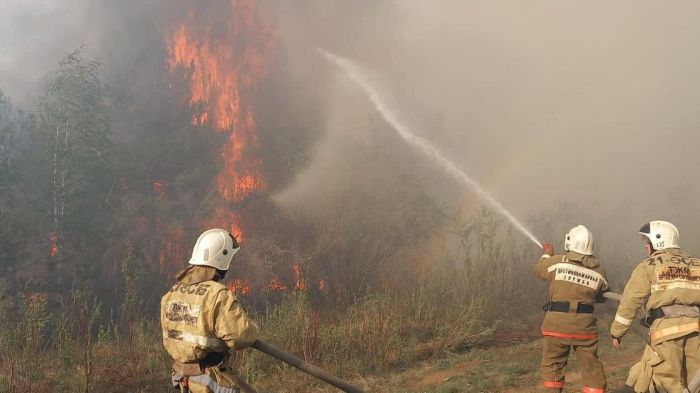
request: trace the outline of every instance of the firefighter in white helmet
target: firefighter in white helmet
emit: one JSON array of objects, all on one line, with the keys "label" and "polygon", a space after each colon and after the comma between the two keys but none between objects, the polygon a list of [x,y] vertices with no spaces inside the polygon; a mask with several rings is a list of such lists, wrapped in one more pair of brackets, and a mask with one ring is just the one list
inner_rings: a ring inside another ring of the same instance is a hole
[{"label": "firefighter in white helmet", "polygon": [[256,324],[248,318],[233,294],[221,282],[230,266],[232,258],[240,248],[234,236],[222,229],[210,229],[201,234],[196,243],[187,269],[178,275],[176,284],[163,297],[161,303],[161,322],[163,333],[163,344],[173,359],[173,387],[179,387],[183,392],[200,393],[238,393],[236,374],[231,370],[228,362],[230,349],[242,349],[253,344],[257,339],[259,330]]},{"label": "firefighter in white helmet", "polygon": [[543,307],[546,313],[542,326],[543,344],[542,360],[540,369],[544,387],[554,392],[562,392],[564,388],[566,369],[570,352],[574,351],[580,367],[584,393],[605,393],[606,379],[603,366],[597,357],[598,339],[596,319],[593,313],[595,303],[604,301],[602,294],[609,290],[605,271],[593,253],[593,238],[591,233],[584,225],[578,225],[570,230],[565,236],[564,243],[565,255],[554,255],[553,246],[547,242],[543,244],[544,255],[540,259],[535,268],[536,277],[549,282],[549,300]]},{"label": "firefighter in white helmet", "polygon": [[686,386],[688,379],[700,372],[700,259],[692,257],[679,247],[679,234],[677,228],[668,221],[651,221],[638,230],[642,237],[648,257],[635,268],[625,288],[613,323],[610,330],[614,347],[621,349],[621,340],[632,324],[638,309],[643,306],[648,315],[644,322],[650,329],[649,343],[640,362],[631,369],[627,384],[634,387],[636,392],[656,391],[660,390],[672,393],[681,393]]}]

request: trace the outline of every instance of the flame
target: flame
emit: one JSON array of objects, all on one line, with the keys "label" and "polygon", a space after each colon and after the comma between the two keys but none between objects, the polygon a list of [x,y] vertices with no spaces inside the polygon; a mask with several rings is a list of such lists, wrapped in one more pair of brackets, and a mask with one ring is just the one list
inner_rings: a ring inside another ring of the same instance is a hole
[{"label": "flame", "polygon": [[287,290],[287,288],[285,284],[281,281],[280,280],[276,278],[272,280],[268,286],[268,290],[274,291],[283,292]]},{"label": "flame", "polygon": [[236,239],[240,244],[244,238],[244,232],[240,224],[240,219],[237,212],[220,208],[212,218],[203,220],[201,224],[202,231],[213,228],[220,228],[229,231]]},{"label": "flame", "polygon": [[[228,135],[228,141],[221,149],[223,167],[217,177],[217,188],[223,201],[236,203],[256,192],[267,189],[267,183],[261,172],[262,161],[257,155],[258,142],[256,128],[254,104],[256,91],[270,61],[275,40],[273,32],[257,15],[255,0],[229,0],[229,11],[226,27],[215,26],[205,13],[208,8],[203,7],[189,13],[185,20],[165,38],[168,54],[167,64],[170,72],[183,68],[189,77],[190,94],[188,98],[189,105],[195,112],[191,120],[193,125],[203,127],[208,126]],[[229,224],[238,220],[237,214],[226,214],[229,208],[221,205],[213,214],[219,222],[225,217],[227,224],[219,227],[235,226],[232,231],[242,237],[243,231],[239,224]]]},{"label": "flame", "polygon": [[53,257],[59,254],[58,242],[57,233],[53,230],[50,234],[50,245],[51,243],[50,252],[50,256]]},{"label": "flame", "polygon": [[325,279],[320,279],[318,287],[320,291],[324,293],[328,293],[328,287]]},{"label": "flame", "polygon": [[229,283],[228,288],[230,291],[239,294],[246,296],[250,294],[251,293],[251,289],[247,281],[248,280],[239,279],[235,279],[233,282]]},{"label": "flame", "polygon": [[[258,153],[259,145],[256,127],[255,108],[256,94],[272,60],[272,55],[276,40],[274,32],[257,13],[256,0],[215,0],[216,7],[195,6],[180,22],[167,29],[164,35],[167,53],[166,66],[172,75],[184,76],[188,92],[185,101],[192,110],[191,124],[196,127],[209,128],[227,137],[225,143],[220,147],[221,167],[216,176],[216,190],[221,198],[212,206],[212,212],[200,222],[201,229],[220,228],[228,230],[241,242],[246,235],[242,212],[237,204],[255,193],[267,189],[267,183],[262,171],[263,162]],[[176,252],[175,242],[180,239],[167,240],[165,254],[172,254]],[[154,184],[155,195],[160,195],[158,189]],[[161,270],[163,270],[163,257],[161,257]]]}]

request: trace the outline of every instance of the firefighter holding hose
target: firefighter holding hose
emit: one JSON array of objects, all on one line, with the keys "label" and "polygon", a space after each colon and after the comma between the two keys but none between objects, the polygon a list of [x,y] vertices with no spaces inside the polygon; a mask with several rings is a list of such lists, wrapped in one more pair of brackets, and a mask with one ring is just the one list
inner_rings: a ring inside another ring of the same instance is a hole
[{"label": "firefighter holding hose", "polygon": [[545,388],[554,392],[562,392],[564,388],[566,368],[569,355],[573,348],[581,369],[584,393],[605,393],[606,379],[603,366],[597,356],[598,338],[596,319],[593,313],[595,303],[604,301],[602,294],[609,290],[605,271],[593,253],[593,238],[591,233],[584,225],[578,225],[565,234],[564,248],[567,252],[563,255],[555,255],[553,246],[549,243],[543,243],[544,254],[536,264],[535,275],[549,284],[549,300],[543,308],[546,312],[541,329],[543,337],[543,350],[540,370]]},{"label": "firefighter holding hose", "polygon": [[627,384],[634,387],[636,392],[655,392],[660,390],[672,393],[681,393],[692,378],[700,372],[700,259],[692,257],[679,247],[679,234],[677,228],[668,221],[651,221],[640,228],[639,232],[642,236],[648,257],[635,268],[625,288],[613,323],[610,330],[614,347],[621,349],[621,340],[632,324],[638,309],[643,306],[647,311],[647,316],[643,322],[646,326],[650,327],[649,342],[639,363],[632,367]]},{"label": "firefighter holding hose", "polygon": [[172,377],[173,387],[178,388],[183,392],[200,393],[239,393],[236,375],[228,364],[230,349],[242,349],[251,345],[256,341],[259,331],[258,326],[248,318],[233,294],[221,282],[230,266],[233,256],[240,248],[234,236],[222,229],[210,229],[200,235],[196,243],[187,269],[178,275],[176,284],[163,296],[161,303],[161,322],[163,333],[163,345],[174,360]]}]

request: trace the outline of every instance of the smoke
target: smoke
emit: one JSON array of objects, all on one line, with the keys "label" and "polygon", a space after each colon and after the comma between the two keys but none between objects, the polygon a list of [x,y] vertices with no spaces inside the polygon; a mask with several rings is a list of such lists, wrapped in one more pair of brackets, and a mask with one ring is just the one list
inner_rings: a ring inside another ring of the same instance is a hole
[{"label": "smoke", "polygon": [[[313,51],[318,46],[365,65],[389,92],[408,125],[476,179],[518,217],[538,216],[564,201],[568,214],[555,233],[535,233],[537,237],[552,236],[579,223],[589,226],[597,237],[599,254],[617,264],[628,252],[634,261],[643,255],[635,232],[645,221],[664,218],[680,227],[682,244],[691,251],[700,253],[700,243],[694,240],[700,228],[694,213],[700,210],[698,142],[700,115],[695,107],[700,97],[700,63],[695,40],[700,28],[694,19],[700,7],[696,2],[587,1],[428,1],[417,0],[387,1],[261,0],[261,14],[275,24],[280,44],[279,64],[287,81],[283,91],[290,100],[275,100],[263,111],[276,119],[264,121],[282,128],[286,121],[305,135],[322,135],[307,147],[289,175],[281,176],[273,198],[283,208],[312,214],[362,193],[397,199],[410,191],[430,196],[436,205],[474,212],[476,202],[430,163],[399,142],[362,94],[334,76],[332,68]],[[17,102],[30,99],[44,74],[54,68],[61,54],[85,43],[90,54],[103,58],[111,80],[130,78],[141,82],[132,89],[143,89],[141,102],[148,102],[151,76],[163,70],[163,29],[200,2],[186,1],[34,1],[5,0],[0,5],[0,87]],[[274,141],[273,132],[263,130],[263,140]]]},{"label": "smoke", "polygon": [[[559,200],[572,207],[561,230],[579,223],[587,224],[597,236],[601,256],[616,260],[630,253],[634,261],[642,256],[636,230],[647,220],[666,219],[677,223],[685,237],[685,246],[694,252],[700,250],[700,243],[692,241],[699,228],[693,213],[698,210],[698,189],[694,182],[699,162],[693,148],[698,137],[694,129],[699,119],[691,105],[697,100],[698,56],[693,55],[695,27],[692,16],[699,6],[691,2],[675,3],[673,8],[662,4],[539,1],[522,4],[517,2],[403,1],[390,3],[383,2],[368,16],[364,6],[359,17],[348,18],[345,7],[314,4],[315,11],[304,19],[307,40],[366,65],[389,90],[402,114],[408,114],[407,123],[493,192],[496,198],[520,217],[553,211]],[[348,125],[329,120],[326,140],[308,170],[288,192],[290,201],[316,203],[345,169],[335,165],[343,156],[356,154],[338,134],[348,134]],[[353,120],[357,139],[369,129],[376,128],[369,105],[357,101],[349,87],[330,82],[330,113],[344,112]],[[419,159],[411,152],[405,152],[404,161]],[[561,233],[537,234],[560,239]],[[360,181],[356,187],[373,187]]]},{"label": "smoke", "polygon": [[408,143],[417,148],[426,158],[430,158],[440,165],[445,172],[478,194],[493,208],[533,242],[537,247],[542,243],[516,218],[503,206],[484,190],[477,182],[447,159],[427,141],[414,135],[396,116],[390,109],[380,95],[376,88],[372,87],[357,65],[353,64],[350,60],[338,57],[319,48],[319,50],[323,55],[345,72],[347,76],[357,84],[365,93],[386,122]]}]

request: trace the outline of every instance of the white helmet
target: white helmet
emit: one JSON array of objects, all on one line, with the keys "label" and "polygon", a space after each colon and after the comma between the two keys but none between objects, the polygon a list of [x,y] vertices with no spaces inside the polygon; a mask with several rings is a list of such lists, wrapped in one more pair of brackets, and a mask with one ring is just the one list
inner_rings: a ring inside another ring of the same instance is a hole
[{"label": "white helmet", "polygon": [[571,251],[584,255],[593,255],[593,246],[594,246],[592,233],[583,225],[577,225],[566,234],[564,241],[564,250]]},{"label": "white helmet", "polygon": [[640,228],[639,233],[648,238],[653,248],[657,251],[672,248],[679,248],[679,233],[677,228],[672,223],[665,221],[652,221],[647,223]]},{"label": "white helmet", "polygon": [[240,251],[240,247],[236,239],[228,232],[222,229],[210,229],[200,235],[194,247],[192,256],[188,264],[213,267],[219,270],[228,270],[232,259],[236,252]]}]

